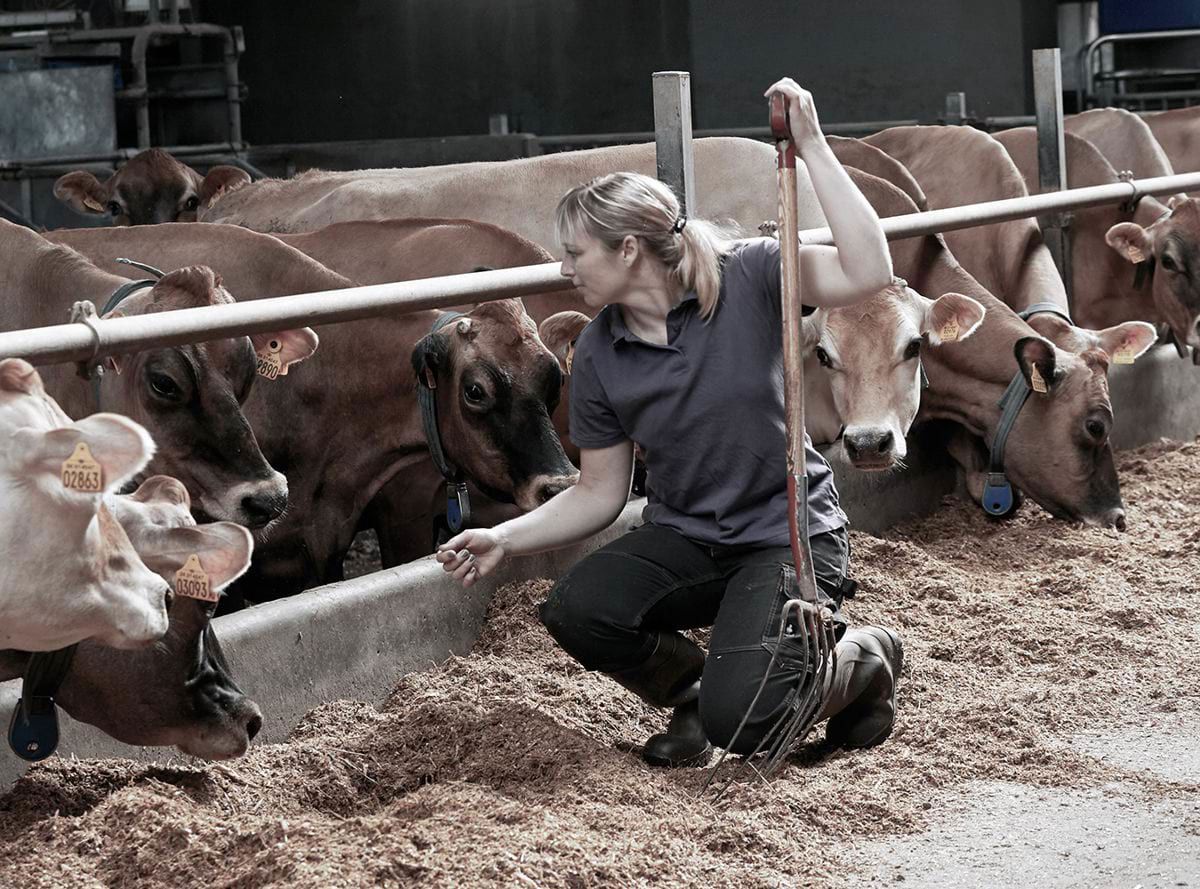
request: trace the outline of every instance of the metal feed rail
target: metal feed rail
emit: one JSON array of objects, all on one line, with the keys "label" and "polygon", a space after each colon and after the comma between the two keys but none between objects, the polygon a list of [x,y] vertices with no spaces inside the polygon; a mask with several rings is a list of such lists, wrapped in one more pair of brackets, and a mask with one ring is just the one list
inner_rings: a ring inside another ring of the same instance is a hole
[{"label": "metal feed rail", "polygon": [[[247,334],[366,318],[565,289],[573,286],[559,275],[559,263],[546,264],[304,294],[145,315],[72,323],[0,333],[0,358],[17,357],[41,364],[87,360],[113,354]],[[1200,189],[1200,172],[1081,188],[881,219],[888,241],[1063,211],[1128,201],[1146,195],[1161,195]],[[832,244],[832,237],[827,227],[799,232],[804,244]]]}]

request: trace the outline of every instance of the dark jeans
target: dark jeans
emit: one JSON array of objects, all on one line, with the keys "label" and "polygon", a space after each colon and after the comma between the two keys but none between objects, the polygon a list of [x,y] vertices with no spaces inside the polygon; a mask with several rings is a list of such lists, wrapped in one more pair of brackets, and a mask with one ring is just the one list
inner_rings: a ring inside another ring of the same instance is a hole
[{"label": "dark jeans", "polygon": [[[711,743],[726,748],[759,687],[777,641],[782,605],[795,595],[795,572],[790,548],[716,547],[692,541],[671,529],[647,523],[582,559],[558,581],[540,610],[541,620],[559,644],[589,670],[616,672],[637,666],[653,654],[657,633],[713,626],[708,655],[702,675],[699,713]],[[748,753],[780,717],[807,666],[798,659],[779,658],[753,712],[739,736],[734,753]],[[811,537],[810,543],[819,593],[833,611],[840,605],[841,589],[849,564],[849,538],[845,527]],[[840,614],[835,612],[839,637],[845,626]]]}]

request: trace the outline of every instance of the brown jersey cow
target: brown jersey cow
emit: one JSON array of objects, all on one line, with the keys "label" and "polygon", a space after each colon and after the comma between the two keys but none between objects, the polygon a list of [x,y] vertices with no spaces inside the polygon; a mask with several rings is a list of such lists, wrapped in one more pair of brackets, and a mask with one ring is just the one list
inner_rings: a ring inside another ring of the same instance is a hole
[{"label": "brown jersey cow", "polygon": [[[145,472],[169,475],[184,482],[199,515],[260,528],[278,517],[286,507],[288,491],[285,477],[267,462],[242,409],[254,386],[257,364],[253,342],[278,341],[287,364],[305,359],[316,349],[316,337],[310,329],[300,329],[148,350],[107,360],[109,371],[95,383],[80,379],[73,365],[61,364],[41,369],[46,389],[70,416],[80,418],[102,410],[128,415],[149,431],[158,449]],[[7,303],[0,321],[0,329],[12,330],[67,322],[73,301],[89,298],[101,310],[128,279],[98,268],[78,253],[18,226],[0,221],[0,249],[6,257],[0,276]],[[151,287],[132,293],[110,310],[109,316],[141,314],[232,302],[232,297],[209,267],[189,265],[169,273]],[[288,386],[286,377],[268,385]]]},{"label": "brown jersey cow", "polygon": [[108,215],[114,225],[123,226],[195,221],[198,213],[223,191],[240,187],[250,181],[249,175],[237,167],[215,166],[204,176],[160,149],[148,149],[139,153],[102,183],[91,173],[84,171],[68,172],[55,182],[54,195],[81,214]]},{"label": "brown jersey cow", "polygon": [[[286,386],[258,385],[245,410],[266,453],[289,478],[291,494],[288,512],[258,543],[249,579],[241,587],[250,598],[274,598],[341,577],[341,562],[369,503],[380,524],[381,547],[393,563],[429,553],[431,520],[430,499],[440,477],[434,472],[415,394],[419,379],[413,363],[417,348],[435,380],[442,440],[448,459],[489,496],[529,510],[573,480],[575,473],[553,431],[550,414],[557,402],[561,376],[555,358],[538,340],[535,326],[517,300],[505,300],[472,308],[466,318],[431,335],[431,327],[442,312],[428,311],[320,326],[321,350],[289,375]],[[47,235],[94,258],[133,255],[166,268],[201,259],[217,268],[244,299],[344,288],[352,282],[277,239],[228,225],[170,225],[52,232]],[[459,260],[469,269],[480,264],[465,256]]]}]

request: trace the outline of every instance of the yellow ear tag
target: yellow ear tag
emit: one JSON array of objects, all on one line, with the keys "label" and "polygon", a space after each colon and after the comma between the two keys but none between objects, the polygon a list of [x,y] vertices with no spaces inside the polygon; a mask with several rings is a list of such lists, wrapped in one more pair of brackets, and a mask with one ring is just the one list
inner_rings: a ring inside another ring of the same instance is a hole
[{"label": "yellow ear tag", "polygon": [[82,202],[86,208],[90,209],[98,213],[102,213],[106,212],[106,208],[101,204],[92,198],[90,197],[85,197]]},{"label": "yellow ear tag", "polygon": [[941,328],[939,332],[939,338],[944,342],[951,342],[956,341],[959,337],[960,329],[956,318],[952,316]]},{"label": "yellow ear tag", "polygon": [[1113,353],[1113,360],[1115,364],[1133,364],[1135,360],[1135,356],[1133,347],[1129,342],[1125,342]]},{"label": "yellow ear tag", "polygon": [[77,443],[71,456],[61,466],[61,478],[63,486],[70,490],[89,493],[100,493],[103,489],[103,478],[102,467],[93,457],[86,442]]},{"label": "yellow ear tag", "polygon": [[1046,394],[1048,390],[1045,381],[1041,375],[1036,364],[1031,364],[1030,382],[1032,390],[1040,394]]},{"label": "yellow ear tag", "polygon": [[279,376],[282,369],[282,361],[280,357],[282,346],[279,340],[273,338],[266,347],[256,352],[258,374],[270,380],[274,380]]},{"label": "yellow ear tag", "polygon": [[203,569],[197,554],[191,554],[181,568],[176,572],[174,588],[177,595],[212,603],[218,602],[219,594],[213,590],[208,576]]},{"label": "yellow ear tag", "polygon": [[569,377],[571,375],[575,350],[575,344],[573,341],[568,344],[565,360],[566,373]]},{"label": "yellow ear tag", "polygon": [[1143,262],[1145,259],[1143,252],[1138,248],[1132,245],[1128,247],[1128,256],[1130,261],[1135,264]]}]

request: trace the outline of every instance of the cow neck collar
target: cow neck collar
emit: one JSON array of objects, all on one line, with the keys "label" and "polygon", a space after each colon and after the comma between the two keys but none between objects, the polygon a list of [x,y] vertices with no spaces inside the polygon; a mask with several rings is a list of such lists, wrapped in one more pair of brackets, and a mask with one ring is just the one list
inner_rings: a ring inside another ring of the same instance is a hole
[{"label": "cow neck collar", "polygon": [[22,695],[14,709],[7,738],[11,750],[24,761],[37,762],[50,756],[58,748],[59,730],[55,698],[69,671],[78,645],[72,645],[65,648],[49,652],[36,652],[31,655],[23,673]]},{"label": "cow neck collar", "polygon": [[[471,511],[467,486],[462,471],[447,460],[441,441],[437,412],[436,393],[422,374],[418,374],[418,397],[424,433],[431,457],[436,467],[446,482],[447,503],[444,521],[448,530],[456,535],[470,521]],[[431,327],[430,334],[435,333],[453,321],[465,316],[462,312],[446,312],[439,316]],[[435,519],[435,535],[438,527],[440,516]]]},{"label": "cow neck collar", "polygon": [[[1024,405],[1032,391],[1019,368],[998,403],[1001,412],[1001,416],[989,447],[989,463],[981,505],[990,516],[1003,517],[1011,514],[1015,507],[1015,495],[1004,470],[1004,453],[1007,439]],[[1024,322],[1038,314],[1054,314],[1074,326],[1071,316],[1057,304],[1043,301],[1016,312]]]}]

